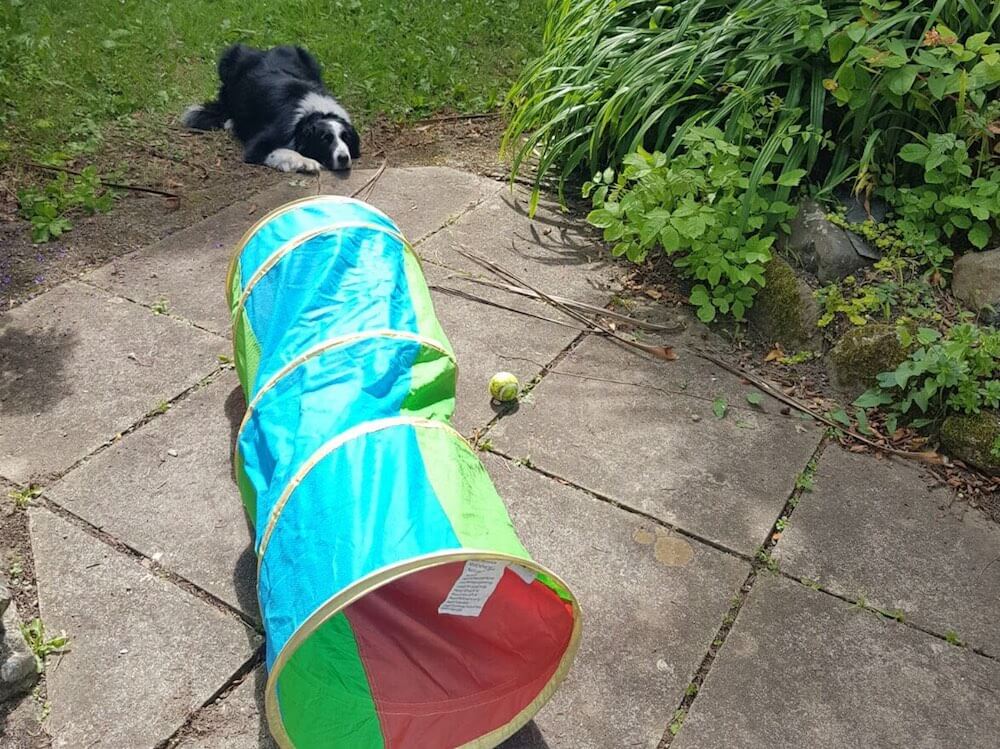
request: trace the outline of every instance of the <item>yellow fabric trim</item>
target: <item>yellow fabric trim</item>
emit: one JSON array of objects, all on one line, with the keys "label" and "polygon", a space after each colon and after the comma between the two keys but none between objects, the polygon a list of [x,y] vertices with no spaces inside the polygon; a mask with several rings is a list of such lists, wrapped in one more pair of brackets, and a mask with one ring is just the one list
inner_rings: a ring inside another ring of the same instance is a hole
[{"label": "yellow fabric trim", "polygon": [[408,332],[389,329],[378,329],[339,336],[322,342],[308,349],[287,364],[270,378],[257,392],[248,404],[236,436],[233,458],[235,462],[239,447],[239,441],[243,430],[250,418],[253,410],[264,394],[275,386],[293,370],[310,359],[330,349],[362,340],[384,337],[416,342],[440,352],[454,363],[457,371],[457,363],[452,353],[438,341]]},{"label": "yellow fabric trim", "polygon": [[[568,586],[554,573],[535,561],[498,552],[469,549],[460,551],[438,552],[410,559],[375,571],[327,600],[295,630],[276,657],[268,677],[265,694],[265,711],[270,731],[281,749],[295,749],[284,726],[277,698],[277,683],[283,669],[303,642],[328,620],[353,603],[381,587],[418,571],[445,564],[475,560],[499,561],[517,565],[549,577],[564,590],[569,590]],[[531,703],[509,723],[476,740],[465,745],[463,749],[491,749],[523,727],[554,693],[567,674],[578,649],[582,626],[582,613],[574,596],[571,601],[574,621],[569,643],[553,676]]]}]

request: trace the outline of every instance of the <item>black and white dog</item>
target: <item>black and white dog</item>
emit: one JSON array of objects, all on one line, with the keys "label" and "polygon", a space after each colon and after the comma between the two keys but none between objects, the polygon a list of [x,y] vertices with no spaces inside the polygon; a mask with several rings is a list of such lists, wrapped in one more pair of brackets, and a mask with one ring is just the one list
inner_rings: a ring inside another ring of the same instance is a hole
[{"label": "black and white dog", "polygon": [[244,146],[244,160],[249,163],[265,165],[281,171],[318,172],[324,167],[333,171],[347,170],[360,155],[360,140],[347,112],[324,86],[318,62],[302,47],[282,46],[264,51],[239,44],[227,48],[218,62],[218,72],[221,84],[217,100],[190,107],[182,117],[183,125],[195,130],[227,129],[232,131]]}]

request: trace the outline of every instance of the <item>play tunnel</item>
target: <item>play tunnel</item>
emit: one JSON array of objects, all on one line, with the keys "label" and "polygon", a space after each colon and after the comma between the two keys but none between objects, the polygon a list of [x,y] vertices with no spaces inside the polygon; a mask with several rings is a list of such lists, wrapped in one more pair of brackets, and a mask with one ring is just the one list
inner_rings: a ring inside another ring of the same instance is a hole
[{"label": "play tunnel", "polygon": [[248,405],[236,440],[235,469],[245,507],[255,529],[259,604],[266,635],[266,712],[271,733],[283,748],[494,747],[531,719],[566,676],[580,639],[580,612],[574,597],[557,576],[532,560],[519,541],[504,506],[474,449],[451,427],[457,371],[454,354],[436,318],[417,257],[390,218],[361,201],[335,196],[316,196],[288,204],[263,218],[245,235],[234,256],[227,281],[237,371]]}]

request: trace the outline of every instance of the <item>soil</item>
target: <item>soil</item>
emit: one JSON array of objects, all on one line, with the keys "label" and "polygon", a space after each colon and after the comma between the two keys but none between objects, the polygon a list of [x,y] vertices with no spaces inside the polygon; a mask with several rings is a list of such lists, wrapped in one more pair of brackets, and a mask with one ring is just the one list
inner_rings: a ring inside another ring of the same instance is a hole
[{"label": "soil", "polygon": [[[65,168],[79,170],[92,164],[109,181],[160,190],[180,196],[176,198],[120,189],[114,209],[107,214],[71,216],[73,229],[55,240],[42,244],[32,243],[29,223],[18,214],[17,192],[25,186],[42,184],[55,173],[24,163],[8,165],[0,176],[0,313],[72,277],[163,238],[277,182],[283,177],[270,169],[243,164],[238,143],[226,133],[193,133],[165,120],[139,116],[114,126],[105,134],[100,153],[64,164]],[[391,166],[443,165],[500,178],[507,174],[498,157],[502,123],[495,114],[468,117],[446,113],[414,124],[402,125],[386,120],[375,121],[363,135],[362,157],[355,168],[376,168],[384,161]]]}]

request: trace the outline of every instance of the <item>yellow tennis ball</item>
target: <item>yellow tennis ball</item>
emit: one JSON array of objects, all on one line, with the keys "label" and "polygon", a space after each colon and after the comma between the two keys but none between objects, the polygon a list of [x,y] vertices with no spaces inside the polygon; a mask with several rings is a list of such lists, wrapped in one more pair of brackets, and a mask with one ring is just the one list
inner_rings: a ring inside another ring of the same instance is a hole
[{"label": "yellow tennis ball", "polygon": [[519,390],[519,384],[515,375],[508,372],[499,372],[492,377],[489,383],[489,391],[492,398],[497,401],[502,402],[509,402],[517,399]]}]

